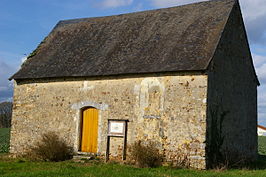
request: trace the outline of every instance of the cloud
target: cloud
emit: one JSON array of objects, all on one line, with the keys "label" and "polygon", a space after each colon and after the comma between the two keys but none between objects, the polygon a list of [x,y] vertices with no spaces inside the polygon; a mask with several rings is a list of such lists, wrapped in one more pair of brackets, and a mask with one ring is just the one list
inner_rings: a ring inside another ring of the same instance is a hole
[{"label": "cloud", "polygon": [[253,57],[254,63],[259,80],[261,84],[261,85],[258,89],[258,111],[259,123],[265,125],[266,125],[266,56],[261,55],[253,54]]},{"label": "cloud", "polygon": [[21,66],[20,64],[19,69],[27,59],[27,56],[23,57],[21,59]]},{"label": "cloud", "polygon": [[266,22],[265,24],[266,16],[266,10],[265,12],[266,6],[266,1],[264,0],[241,0],[240,2],[243,15],[247,29],[248,36],[252,43],[261,44],[266,44]]},{"label": "cloud", "polygon": [[105,0],[99,4],[102,6],[100,7],[105,8],[115,8],[123,6],[128,6],[132,4],[133,2],[133,0]]},{"label": "cloud", "polygon": [[142,11],[143,9],[143,4],[142,3],[138,3],[134,8],[134,11]]},{"label": "cloud", "polygon": [[266,56],[258,55],[253,53],[252,55],[254,62],[255,67],[258,68],[264,64],[265,62],[266,64]]},{"label": "cloud", "polygon": [[[18,55],[7,52],[0,51],[0,102],[13,100],[12,99],[13,95],[13,81],[9,81],[8,79],[19,69],[20,69],[21,65],[22,64],[26,61],[27,57],[25,56]],[[17,62],[12,62],[13,57],[18,59]],[[20,61],[19,59],[20,57]]]},{"label": "cloud", "polygon": [[7,82],[8,84],[8,77],[10,77],[12,73],[13,74],[15,72],[15,68],[12,67],[7,64],[6,62],[0,61],[0,77],[1,75],[0,80],[0,85],[1,87],[3,83],[4,84],[6,85]]},{"label": "cloud", "polygon": [[4,86],[0,86],[0,91],[4,91],[8,90],[8,87]]},{"label": "cloud", "polygon": [[253,57],[254,63],[258,77],[261,83],[261,85],[266,85],[266,56],[259,55],[255,54],[253,54]]},{"label": "cloud", "polygon": [[6,62],[0,61],[0,102],[10,100],[10,99],[12,96],[13,85],[12,82],[8,81],[8,78],[14,73],[16,69],[8,65]]},{"label": "cloud", "polygon": [[257,68],[257,72],[259,79],[261,83],[262,84],[266,84],[266,64],[265,62],[262,66]]},{"label": "cloud", "polygon": [[266,125],[266,85],[263,85],[259,87],[258,90],[258,96],[259,94],[258,101],[258,111],[259,123],[265,125]]},{"label": "cloud", "polygon": [[13,89],[8,89],[10,90],[2,91],[0,93],[0,103],[3,102],[8,101],[12,101],[13,97]]}]

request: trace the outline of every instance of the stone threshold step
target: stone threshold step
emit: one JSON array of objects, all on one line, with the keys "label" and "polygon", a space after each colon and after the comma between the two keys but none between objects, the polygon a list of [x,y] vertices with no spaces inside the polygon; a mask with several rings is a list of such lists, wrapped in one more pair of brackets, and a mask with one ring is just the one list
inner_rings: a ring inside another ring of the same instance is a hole
[{"label": "stone threshold step", "polygon": [[73,158],[73,160],[90,160],[94,158],[94,156],[90,156],[78,155],[74,155]]},{"label": "stone threshold step", "polygon": [[75,153],[78,155],[91,156],[97,156],[97,154],[96,153],[82,152],[80,152],[80,151]]}]

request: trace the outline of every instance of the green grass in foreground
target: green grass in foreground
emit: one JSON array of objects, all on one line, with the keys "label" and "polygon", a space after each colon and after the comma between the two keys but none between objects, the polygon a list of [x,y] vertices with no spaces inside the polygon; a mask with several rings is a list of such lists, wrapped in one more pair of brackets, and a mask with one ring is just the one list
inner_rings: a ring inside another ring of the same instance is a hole
[{"label": "green grass in foreground", "polygon": [[[255,177],[266,177],[266,156],[260,156],[260,160],[255,164],[253,168],[249,170],[245,169],[237,170],[239,169],[221,171],[213,170],[204,171],[184,169],[176,169],[168,167],[152,168],[145,168],[141,169],[130,166],[111,163],[107,164],[95,161],[92,161],[88,163],[76,163],[71,161],[59,162],[32,162],[23,160],[6,158],[4,153],[0,154],[0,177],[45,177],[74,176],[81,177],[79,176],[100,177],[122,177],[126,176],[135,177],[172,177],[170,176],[185,177],[195,176],[198,177],[209,177],[207,176],[216,177],[236,177],[240,176]],[[9,144],[9,133],[10,129],[3,128],[5,129],[0,129],[0,152],[7,152]],[[266,155],[266,137],[259,137],[259,153]]]},{"label": "green grass in foreground", "polygon": [[10,133],[10,128],[0,128],[0,153],[7,153],[9,149],[9,145]]},{"label": "green grass in foreground", "polygon": [[55,177],[64,176],[82,176],[105,177],[122,177],[126,176],[135,177],[166,177],[170,176],[187,177],[193,176],[202,177],[210,176],[225,177],[249,176],[260,177],[266,176],[266,170],[235,170],[217,171],[213,170],[207,171],[192,170],[186,169],[174,169],[169,167],[151,168],[137,168],[129,166],[112,163],[105,164],[100,162],[78,163],[70,161],[60,162],[31,162],[19,160],[14,160],[8,159],[4,160],[0,158],[0,176],[7,177],[50,177],[57,176]]}]

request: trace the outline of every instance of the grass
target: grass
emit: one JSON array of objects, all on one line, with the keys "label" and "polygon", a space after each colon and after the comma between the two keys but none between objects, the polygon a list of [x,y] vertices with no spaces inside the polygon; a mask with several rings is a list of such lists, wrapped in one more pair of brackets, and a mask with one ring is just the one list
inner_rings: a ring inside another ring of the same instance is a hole
[{"label": "grass", "polygon": [[258,150],[259,154],[264,155],[266,155],[266,136],[258,136]]},{"label": "grass", "polygon": [[169,167],[149,168],[137,168],[130,166],[113,163],[90,162],[86,163],[79,163],[70,161],[60,162],[32,162],[20,160],[15,160],[7,159],[2,161],[0,157],[0,176],[7,177],[34,177],[69,176],[73,176],[114,177],[125,177],[129,176],[138,177],[166,177],[170,176],[187,177],[194,176],[201,177],[214,176],[221,177],[225,177],[250,176],[259,177],[266,176],[266,170],[228,170],[224,171],[214,170],[204,171],[184,169],[174,169]]},{"label": "grass", "polygon": [[0,128],[0,153],[7,153],[9,149],[9,145],[10,133],[10,128]]},{"label": "grass", "polygon": [[[136,168],[131,166],[114,163],[104,163],[96,160],[85,163],[80,163],[71,161],[57,162],[36,162],[28,161],[24,159],[11,159],[6,156],[6,153],[0,153],[0,177],[50,177],[57,176],[55,177],[66,176],[70,177],[73,176],[104,177],[128,177],[126,176],[135,177],[169,177],[173,176],[182,177],[190,177],[194,176],[199,177],[236,177],[240,176],[245,177],[262,177],[266,176],[266,137],[259,137],[259,150],[260,154],[264,154],[265,156],[261,155],[260,160],[256,163],[252,169],[244,169],[220,170],[211,170],[205,171],[185,169],[177,169],[169,167],[147,168]],[[9,142],[9,129],[0,129],[0,146],[4,145],[5,149],[7,149]]]}]

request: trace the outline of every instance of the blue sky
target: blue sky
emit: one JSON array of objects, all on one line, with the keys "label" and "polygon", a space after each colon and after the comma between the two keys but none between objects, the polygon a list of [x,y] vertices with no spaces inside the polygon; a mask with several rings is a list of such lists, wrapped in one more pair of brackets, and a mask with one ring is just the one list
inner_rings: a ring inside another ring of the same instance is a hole
[{"label": "blue sky", "polygon": [[[22,62],[27,55],[31,53],[43,39],[49,33],[59,20],[78,18],[102,16],[140,11],[159,8],[185,4],[202,1],[203,0],[1,0],[0,5],[1,9],[0,14],[0,101],[10,100],[12,96],[12,83],[7,80],[14,72],[18,70]],[[266,125],[266,9],[266,0],[240,0],[241,7],[247,31],[254,62],[261,85],[258,90],[259,122],[261,124]]]}]

